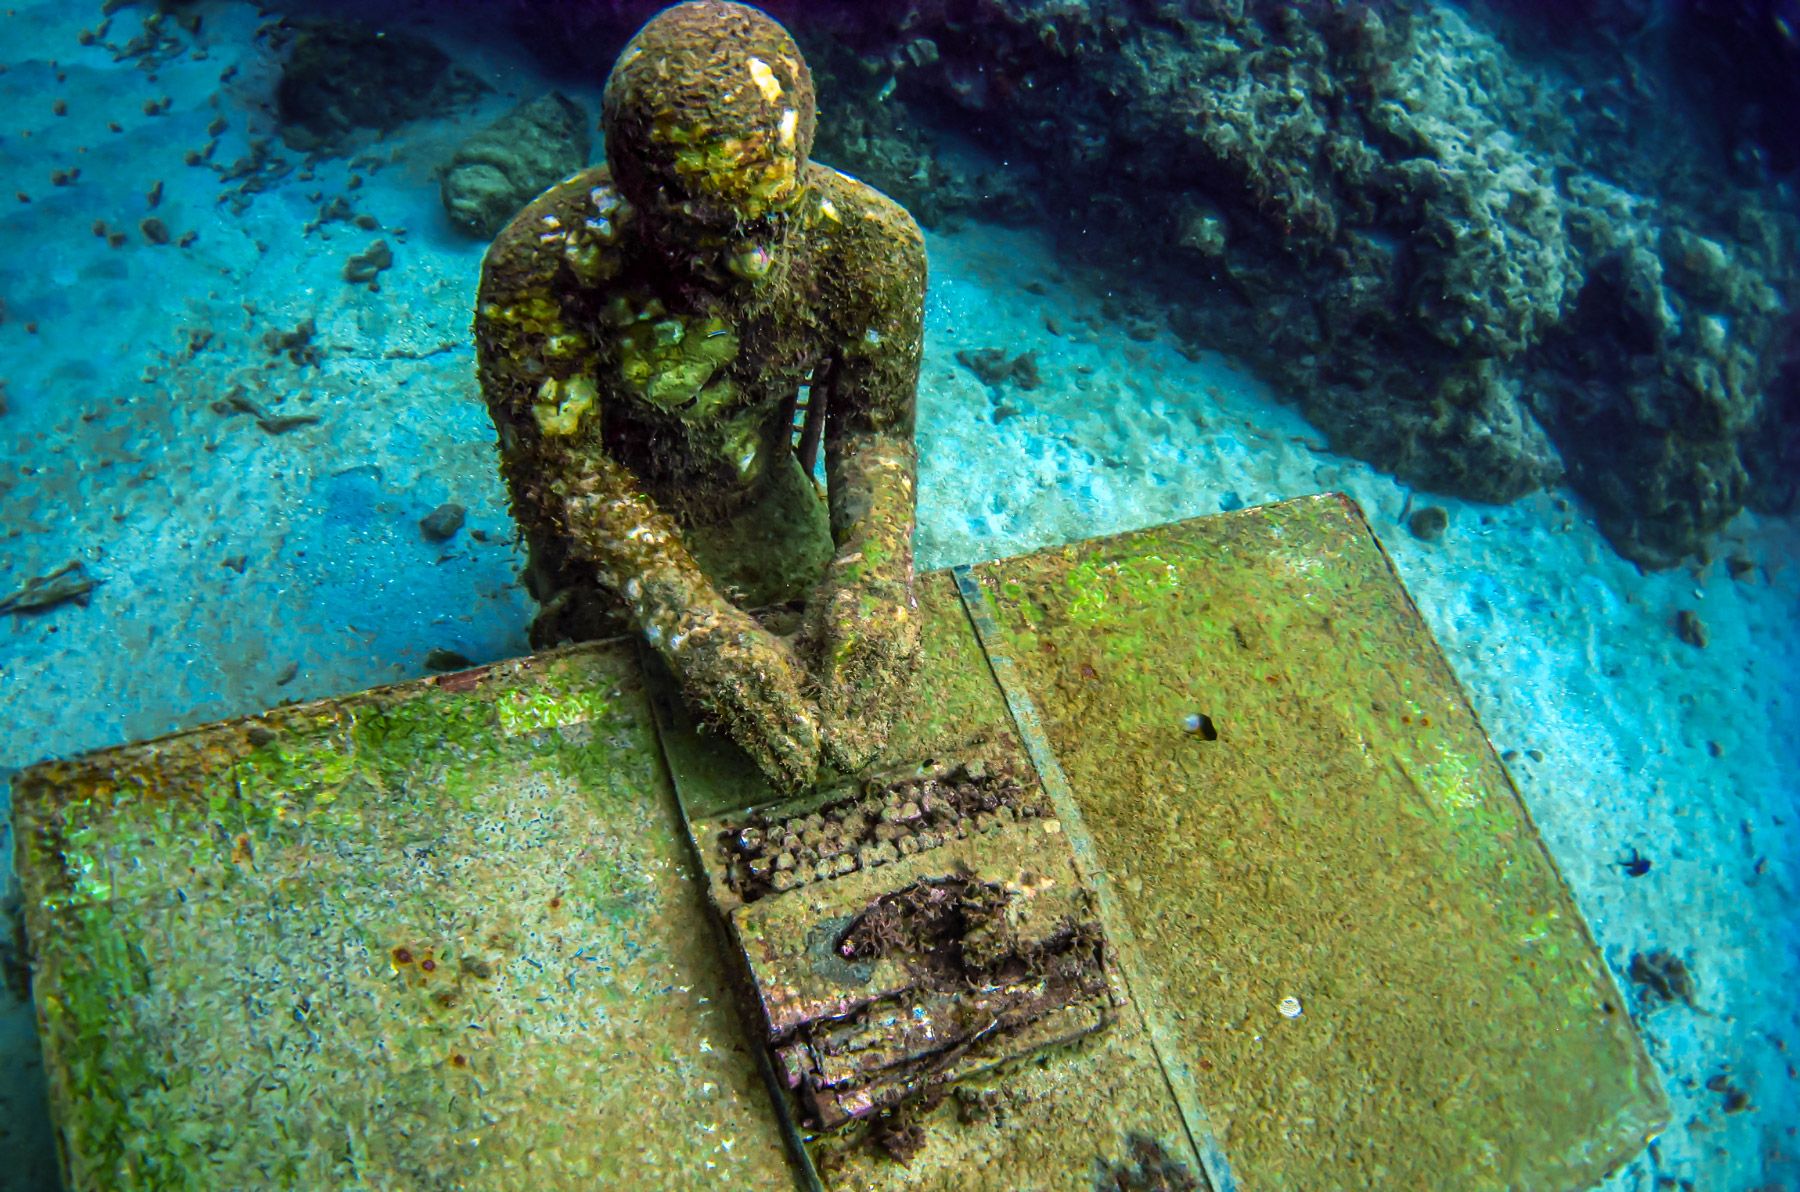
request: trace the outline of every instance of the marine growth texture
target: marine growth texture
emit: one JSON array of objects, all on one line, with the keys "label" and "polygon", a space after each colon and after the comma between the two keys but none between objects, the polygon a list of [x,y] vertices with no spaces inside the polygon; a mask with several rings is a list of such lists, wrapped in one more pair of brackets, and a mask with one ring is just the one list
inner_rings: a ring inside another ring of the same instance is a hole
[{"label": "marine growth texture", "polygon": [[[747,6],[701,0],[660,13],[624,49],[607,83],[603,119],[608,165],[580,173],[539,196],[500,233],[485,259],[475,324],[481,384],[496,426],[514,514],[530,542],[530,586],[544,608],[534,628],[535,645],[635,628],[672,668],[692,700],[785,788],[805,785],[824,758],[854,769],[884,741],[891,706],[917,659],[918,635],[911,585],[916,460],[913,433],[926,269],[921,233],[906,212],[872,188],[809,160],[815,115],[811,77],[795,43],[775,21]],[[792,449],[801,389],[824,444],[829,509]],[[793,643],[771,635],[743,610],[802,597],[808,602],[803,629]]]}]

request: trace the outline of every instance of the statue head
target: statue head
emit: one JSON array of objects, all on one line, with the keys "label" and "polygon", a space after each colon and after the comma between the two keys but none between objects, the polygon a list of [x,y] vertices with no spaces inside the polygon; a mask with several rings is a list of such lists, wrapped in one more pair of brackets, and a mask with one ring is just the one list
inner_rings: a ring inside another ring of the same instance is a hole
[{"label": "statue head", "polygon": [[623,50],[609,77],[604,95],[603,126],[608,167],[621,193],[656,225],[660,235],[679,237],[698,250],[725,250],[730,271],[753,280],[765,269],[785,217],[802,196],[815,123],[813,81],[796,43],[781,25],[754,7],[722,0],[694,0],[667,9],[650,20]]}]

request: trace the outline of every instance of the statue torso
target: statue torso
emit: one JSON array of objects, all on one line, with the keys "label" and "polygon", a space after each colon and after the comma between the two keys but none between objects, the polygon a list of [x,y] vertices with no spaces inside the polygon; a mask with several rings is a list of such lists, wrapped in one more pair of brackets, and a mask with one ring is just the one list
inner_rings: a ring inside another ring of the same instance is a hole
[{"label": "statue torso", "polygon": [[528,321],[540,332],[541,372],[569,379],[532,395],[531,412],[543,433],[569,436],[573,463],[587,450],[603,450],[635,471],[653,497],[685,523],[706,522],[730,514],[752,499],[791,443],[796,397],[844,334],[820,300],[839,290],[836,234],[843,221],[831,192],[858,184],[822,167],[812,167],[821,182],[792,216],[769,273],[757,282],[672,268],[601,167],[559,184],[525,210],[497,243],[484,270],[484,296],[497,276],[525,301],[500,311],[485,300],[476,326],[503,318]]}]

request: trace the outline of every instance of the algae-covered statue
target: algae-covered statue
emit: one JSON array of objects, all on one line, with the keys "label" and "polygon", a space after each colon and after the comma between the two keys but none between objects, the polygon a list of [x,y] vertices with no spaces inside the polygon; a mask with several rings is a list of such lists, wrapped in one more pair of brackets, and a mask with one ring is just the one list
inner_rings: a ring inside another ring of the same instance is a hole
[{"label": "algae-covered statue", "polygon": [[[706,0],[674,6],[651,20],[621,53],[605,88],[603,127],[607,164],[568,179],[533,201],[501,232],[484,260],[475,325],[481,385],[499,434],[505,477],[530,549],[528,583],[543,609],[532,630],[534,646],[635,628],[671,667],[691,700],[785,790],[813,782],[821,760],[848,771],[865,763],[882,743],[920,651],[911,544],[916,466],[913,432],[926,269],[921,232],[903,209],[868,186],[808,160],[816,119],[811,76],[793,40],[778,23],[749,6]],[[744,611],[805,598],[798,636],[779,638]],[[821,438],[830,500],[821,497],[809,473]],[[799,454],[793,445],[801,388],[808,390]]]}]

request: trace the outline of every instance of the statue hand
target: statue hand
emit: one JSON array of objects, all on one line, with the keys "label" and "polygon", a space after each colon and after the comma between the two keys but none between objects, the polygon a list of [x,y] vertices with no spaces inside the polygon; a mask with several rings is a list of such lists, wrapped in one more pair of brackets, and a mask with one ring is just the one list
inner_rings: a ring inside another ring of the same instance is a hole
[{"label": "statue hand", "polygon": [[711,612],[700,625],[686,633],[678,643],[665,643],[664,653],[678,669],[686,696],[739,745],[780,792],[791,795],[815,783],[820,753],[820,711],[804,692],[805,673],[790,648],[738,609],[728,608]]},{"label": "statue hand", "polygon": [[918,667],[921,651],[919,614],[910,579],[898,580],[854,575],[854,570],[835,564],[809,598],[801,642],[802,655],[809,660],[818,696],[825,757],[833,766],[848,773],[868,764],[886,742],[894,720],[903,706]]}]

